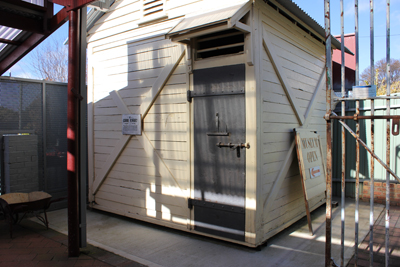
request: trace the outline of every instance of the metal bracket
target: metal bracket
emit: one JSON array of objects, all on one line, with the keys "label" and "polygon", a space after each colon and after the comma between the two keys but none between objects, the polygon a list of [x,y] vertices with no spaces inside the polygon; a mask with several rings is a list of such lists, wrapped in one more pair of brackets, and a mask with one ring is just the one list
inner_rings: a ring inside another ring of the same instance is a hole
[{"label": "metal bracket", "polygon": [[399,119],[393,119],[392,122],[392,135],[396,136],[399,135],[399,131],[400,121]]},{"label": "metal bracket", "polygon": [[188,201],[188,207],[189,209],[193,209],[193,199],[189,198]]},{"label": "metal bracket", "polygon": [[189,89],[187,92],[187,101],[191,103],[192,101],[191,91]]},{"label": "metal bracket", "polygon": [[72,87],[71,91],[75,97],[81,101],[83,100],[83,96],[77,91],[73,88]]}]

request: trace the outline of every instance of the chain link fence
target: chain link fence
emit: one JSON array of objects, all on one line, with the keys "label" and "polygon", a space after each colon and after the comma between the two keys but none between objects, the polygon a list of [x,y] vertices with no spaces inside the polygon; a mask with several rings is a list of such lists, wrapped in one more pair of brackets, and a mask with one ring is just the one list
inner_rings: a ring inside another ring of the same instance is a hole
[{"label": "chain link fence", "polygon": [[[67,194],[67,173],[66,169],[67,141],[66,133],[67,127],[67,84],[61,83],[5,77],[0,77],[0,140],[4,140],[3,136],[11,135],[36,134],[38,141],[37,151],[38,159],[38,187],[40,191],[44,191],[49,193],[55,197],[65,197]],[[0,192],[5,193],[4,183],[7,178],[4,173],[4,150],[0,154],[0,163],[1,187]],[[66,203],[60,203],[62,206]]]}]

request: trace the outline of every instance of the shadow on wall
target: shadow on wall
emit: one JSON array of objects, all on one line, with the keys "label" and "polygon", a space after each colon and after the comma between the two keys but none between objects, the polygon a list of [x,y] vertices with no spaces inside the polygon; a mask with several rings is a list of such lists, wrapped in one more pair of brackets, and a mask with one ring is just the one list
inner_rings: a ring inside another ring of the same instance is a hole
[{"label": "shadow on wall", "polygon": [[[94,142],[93,159],[95,178],[91,187],[94,201],[98,208],[127,216],[147,220],[155,219],[180,225],[186,230],[190,212],[188,200],[190,196],[189,131],[189,109],[187,101],[187,70],[182,58],[185,52],[182,46],[160,37],[149,40],[134,42],[128,42],[126,46],[116,47],[98,53],[104,53],[104,58],[94,66],[94,105],[88,108],[93,110],[93,130]],[[131,136],[122,134],[122,114],[143,114],[143,135]],[[228,183],[230,170],[235,162],[218,164],[218,168],[225,170],[226,179],[221,181],[221,191],[216,194],[224,195],[224,183]],[[215,166],[216,162],[210,157],[200,164],[205,168],[211,165]],[[215,125],[215,113],[206,109],[207,118]],[[195,128],[199,132],[209,132],[208,128]],[[243,159],[246,155],[241,150]],[[230,198],[238,198],[231,194]],[[231,84],[225,84],[228,88]],[[244,200],[244,194],[240,196]],[[213,183],[211,178],[208,182]],[[234,188],[233,192],[239,191]]]},{"label": "shadow on wall", "polygon": [[[94,198],[100,209],[104,208],[109,211],[136,218],[151,218],[178,223],[186,227],[188,215],[187,202],[189,195],[188,143],[187,128],[188,128],[186,98],[186,68],[180,61],[176,68],[171,69],[172,75],[165,75],[165,69],[177,60],[176,55],[182,50],[176,45],[159,37],[151,40],[135,42],[129,42],[124,46],[112,48],[113,52],[107,52],[104,59],[94,66],[94,71],[101,69],[101,73],[95,73],[94,86],[95,90],[93,111],[94,131],[94,164],[96,177],[91,188],[95,193]],[[122,135],[122,114],[144,114],[142,135],[136,136]],[[167,79],[164,86],[163,76]],[[156,92],[162,88],[159,94]]]}]

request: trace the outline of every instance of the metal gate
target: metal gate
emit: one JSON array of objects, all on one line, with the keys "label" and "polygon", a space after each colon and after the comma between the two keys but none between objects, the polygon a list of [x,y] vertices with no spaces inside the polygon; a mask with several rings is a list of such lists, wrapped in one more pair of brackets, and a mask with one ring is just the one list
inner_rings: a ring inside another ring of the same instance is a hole
[{"label": "metal gate", "polygon": [[189,201],[194,210],[195,230],[236,240],[244,241],[245,219],[244,207],[245,203],[245,149],[247,145],[243,143],[245,139],[245,100],[244,96],[245,88],[245,64],[197,70],[194,71],[194,89],[190,96],[193,100],[194,112],[194,198]]},{"label": "metal gate", "polygon": [[[338,120],[342,127],[342,166],[341,189],[341,254],[340,265],[344,267],[344,243],[345,221],[346,216],[354,216],[345,214],[345,161],[345,131],[349,132],[356,140],[356,209],[354,214],[355,220],[355,242],[354,244],[355,250],[354,260],[357,267],[358,263],[358,248],[359,198],[360,144],[371,154],[370,189],[370,215],[369,266],[374,266],[373,253],[374,255],[373,236],[374,216],[373,212],[374,208],[374,163],[381,164],[386,170],[386,193],[385,224],[385,266],[389,266],[389,226],[390,194],[390,176],[393,176],[400,183],[399,177],[390,169],[390,134],[399,135],[399,124],[400,116],[390,114],[390,100],[398,97],[391,96],[390,89],[390,0],[387,0],[386,7],[386,42],[387,46],[386,53],[386,95],[378,99],[386,99],[386,115],[374,115],[374,101],[377,97],[352,97],[346,96],[345,87],[344,22],[344,9],[343,0],[340,1],[341,7],[341,38],[342,42],[341,51],[341,96],[337,97],[333,94],[332,85],[331,18],[330,4],[330,0],[325,0],[325,25],[326,47],[326,76],[327,102],[325,118],[327,122],[327,179],[326,191],[327,195],[326,206],[326,236],[325,259],[325,266],[337,266],[331,254],[332,222],[332,147],[338,144],[333,144],[331,136],[332,130],[333,120]],[[386,163],[381,160],[374,152],[374,120],[386,120]],[[374,85],[374,1],[370,0],[370,40],[371,78],[370,85]],[[358,0],[354,0],[355,16],[356,62],[355,84],[359,86],[359,53],[358,49],[359,45]],[[360,120],[371,120],[371,147],[368,147],[364,141],[360,139]],[[365,116],[360,115],[359,103],[361,99],[363,101],[368,100],[371,104],[371,115]],[[356,101],[356,112],[354,116],[345,116],[345,107],[346,101]],[[336,103],[342,103],[341,117],[332,111]],[[352,120],[356,121],[356,129],[355,133],[346,123],[346,120]]]}]

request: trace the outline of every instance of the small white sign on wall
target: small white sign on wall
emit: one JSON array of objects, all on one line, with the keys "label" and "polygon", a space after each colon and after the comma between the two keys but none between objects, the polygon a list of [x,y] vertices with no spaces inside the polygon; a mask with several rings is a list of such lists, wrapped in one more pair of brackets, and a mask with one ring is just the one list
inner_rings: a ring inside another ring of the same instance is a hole
[{"label": "small white sign on wall", "polygon": [[123,114],[122,117],[122,134],[127,135],[141,135],[141,114]]}]

